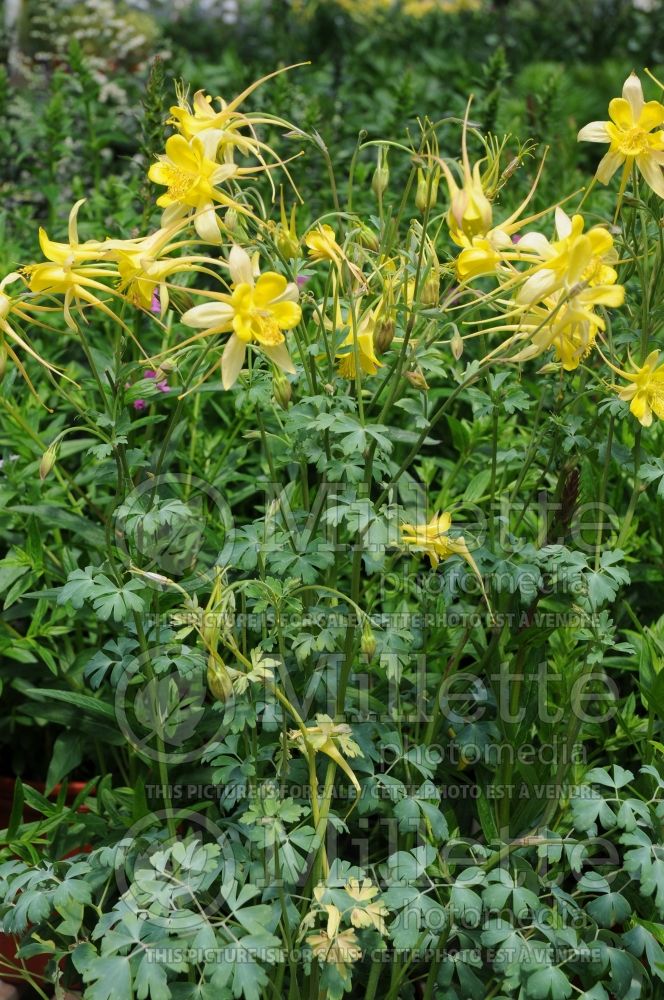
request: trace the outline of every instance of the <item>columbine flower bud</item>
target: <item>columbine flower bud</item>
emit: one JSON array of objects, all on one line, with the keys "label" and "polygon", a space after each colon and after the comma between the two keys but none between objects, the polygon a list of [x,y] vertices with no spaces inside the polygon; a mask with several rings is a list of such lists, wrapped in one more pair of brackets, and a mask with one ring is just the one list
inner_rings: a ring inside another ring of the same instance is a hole
[{"label": "columbine flower bud", "polygon": [[287,410],[292,396],[292,385],[281,371],[275,371],[273,379],[273,393],[275,400],[283,410]]},{"label": "columbine flower bud", "polygon": [[42,457],[39,468],[39,478],[43,481],[54,467],[57,459],[58,442],[56,441],[49,446]]},{"label": "columbine flower bud", "polygon": [[211,655],[208,660],[207,675],[207,681],[209,689],[217,701],[224,703],[230,699],[233,693],[232,681],[227,668],[217,655]]},{"label": "columbine flower bud", "polygon": [[377,253],[380,247],[380,242],[376,233],[364,224],[361,224],[359,232],[359,241],[363,247]]},{"label": "columbine flower bud", "polygon": [[243,238],[246,238],[246,233],[239,217],[237,210],[233,208],[229,208],[224,215],[224,224],[228,232],[235,238],[237,242],[241,242]]},{"label": "columbine flower bud", "polygon": [[436,166],[427,170],[420,168],[417,173],[416,206],[422,214],[432,209],[436,203],[440,176],[440,168]]},{"label": "columbine flower bud", "polygon": [[377,647],[376,640],[371,627],[370,621],[365,618],[362,634],[360,646],[362,653],[367,656],[369,660],[372,660],[375,655]]},{"label": "columbine flower bud", "polygon": [[413,387],[420,391],[425,392],[429,390],[429,387],[423,374],[419,371],[407,371],[403,373]]},{"label": "columbine flower bud", "polygon": [[372,189],[377,199],[381,200],[389,184],[388,149],[382,146],[378,148],[377,164],[372,181]]},{"label": "columbine flower bud", "polygon": [[383,355],[390,347],[395,335],[395,324],[394,320],[388,319],[378,321],[374,333],[374,345],[376,352],[379,356]]},{"label": "columbine flower bud", "polygon": [[455,360],[459,360],[463,354],[464,346],[464,341],[456,327],[450,342],[451,351]]}]

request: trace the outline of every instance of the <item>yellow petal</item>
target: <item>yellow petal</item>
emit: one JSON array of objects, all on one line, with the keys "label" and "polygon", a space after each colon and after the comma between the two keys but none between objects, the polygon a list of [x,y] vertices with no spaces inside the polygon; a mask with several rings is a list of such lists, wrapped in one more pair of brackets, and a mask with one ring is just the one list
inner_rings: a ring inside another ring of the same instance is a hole
[{"label": "yellow petal", "polygon": [[251,259],[245,250],[238,245],[234,245],[231,249],[228,261],[232,283],[237,286],[242,285],[252,287],[254,283],[253,270]]},{"label": "yellow petal", "polygon": [[608,184],[615,173],[625,161],[625,156],[615,151],[609,150],[604,156],[597,167],[596,174],[597,179],[603,184]]},{"label": "yellow petal", "polygon": [[644,153],[636,157],[636,165],[648,185],[660,198],[664,198],[664,171],[652,154]]},{"label": "yellow petal", "polygon": [[635,124],[635,117],[630,102],[624,98],[615,98],[610,101],[609,106],[609,115],[611,119],[620,129],[627,130],[633,128]]},{"label": "yellow petal", "polygon": [[243,366],[246,353],[246,345],[235,336],[231,336],[228,341],[224,350],[221,361],[222,373],[222,382],[224,389],[229,390],[235,382]]},{"label": "yellow petal", "polygon": [[580,130],[577,136],[577,141],[583,141],[603,143],[608,143],[610,140],[606,127],[606,122],[602,121],[595,121],[589,123]]},{"label": "yellow petal", "polygon": [[264,307],[283,294],[287,285],[287,281],[284,276],[274,272],[266,272],[260,276],[256,284],[254,294],[254,300],[257,306]]},{"label": "yellow petal", "polygon": [[622,90],[623,98],[628,104],[630,108],[633,122],[638,122],[640,116],[644,105],[643,89],[639,78],[633,71],[625,82]]},{"label": "yellow petal", "polygon": [[652,412],[648,403],[647,394],[644,392],[637,392],[632,400],[630,407],[630,411],[639,421],[644,426],[650,426],[652,422]]},{"label": "yellow petal", "polygon": [[288,301],[283,302],[275,303],[270,307],[270,311],[276,320],[278,325],[281,330],[289,330],[295,327],[299,322],[301,318],[301,307],[296,303]]},{"label": "yellow petal", "polygon": [[656,101],[650,101],[645,103],[638,120],[639,127],[648,132],[664,124],[664,105]]}]

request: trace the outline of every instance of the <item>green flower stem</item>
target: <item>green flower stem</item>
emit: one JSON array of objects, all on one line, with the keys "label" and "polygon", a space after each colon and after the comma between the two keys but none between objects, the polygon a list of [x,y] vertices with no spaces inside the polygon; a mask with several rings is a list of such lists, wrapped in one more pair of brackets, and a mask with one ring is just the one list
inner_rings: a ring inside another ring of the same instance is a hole
[{"label": "green flower stem", "polygon": [[639,497],[645,488],[645,484],[639,478],[642,426],[639,424],[635,432],[634,459],[634,483],[628,507],[623,520],[616,544],[616,548],[621,548],[627,537],[631,525],[638,501]]},{"label": "green flower stem", "polygon": [[599,568],[601,559],[601,554],[602,538],[604,527],[603,507],[606,494],[606,489],[608,476],[608,472],[611,460],[615,418],[612,413],[609,420],[605,450],[605,455],[598,500],[598,520],[595,550],[595,557],[594,566],[596,573]]},{"label": "green flower stem", "polygon": [[375,1000],[375,999],[382,970],[382,962],[373,959],[367,983],[365,994],[365,1000]]}]

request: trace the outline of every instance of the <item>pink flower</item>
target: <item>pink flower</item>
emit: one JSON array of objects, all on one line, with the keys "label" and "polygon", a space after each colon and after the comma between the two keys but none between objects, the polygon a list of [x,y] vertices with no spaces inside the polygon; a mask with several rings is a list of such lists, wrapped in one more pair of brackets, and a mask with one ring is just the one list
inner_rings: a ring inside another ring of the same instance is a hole
[{"label": "pink flower", "polygon": [[147,405],[146,401],[143,399],[138,399],[134,401],[133,406],[136,411],[141,411],[145,409]]},{"label": "pink flower", "polygon": [[153,290],[150,308],[151,312],[158,314],[161,312],[161,306],[160,299],[159,290],[160,289],[156,288]]}]

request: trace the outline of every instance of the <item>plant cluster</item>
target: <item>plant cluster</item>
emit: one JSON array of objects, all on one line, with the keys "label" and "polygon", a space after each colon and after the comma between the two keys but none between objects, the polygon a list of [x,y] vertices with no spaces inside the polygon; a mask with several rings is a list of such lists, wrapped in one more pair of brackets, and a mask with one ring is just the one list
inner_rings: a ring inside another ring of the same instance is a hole
[{"label": "plant cluster", "polygon": [[[578,141],[605,144],[592,182],[541,205],[541,179],[555,170],[555,152],[482,130],[469,98],[462,113],[420,122],[407,138],[360,136],[343,174],[322,137],[252,103],[287,72],[278,69],[225,100],[178,85],[165,140],[146,170],[153,200],[122,233],[87,220],[84,193],[72,205],[66,233],[39,228],[40,259],[15,266],[0,282],[3,383],[3,521],[11,548],[0,564],[5,594],[1,639],[13,732],[25,726],[52,739],[44,792],[18,780],[0,868],[1,928],[22,940],[18,960],[47,955],[45,980],[24,967],[23,975],[43,997],[48,983],[82,989],[87,1000],[205,1000],[360,996],[558,1000],[656,997],[664,991],[663,623],[655,591],[661,581],[664,389],[664,108],[661,82],[647,74],[656,99],[645,100],[641,78],[632,73],[602,119],[583,126]],[[298,190],[303,161],[317,177],[315,212]],[[143,148],[149,157],[160,137],[154,114],[146,116]],[[65,781],[75,774],[87,780],[72,798]],[[524,172],[531,175],[518,198],[510,193]]]}]

